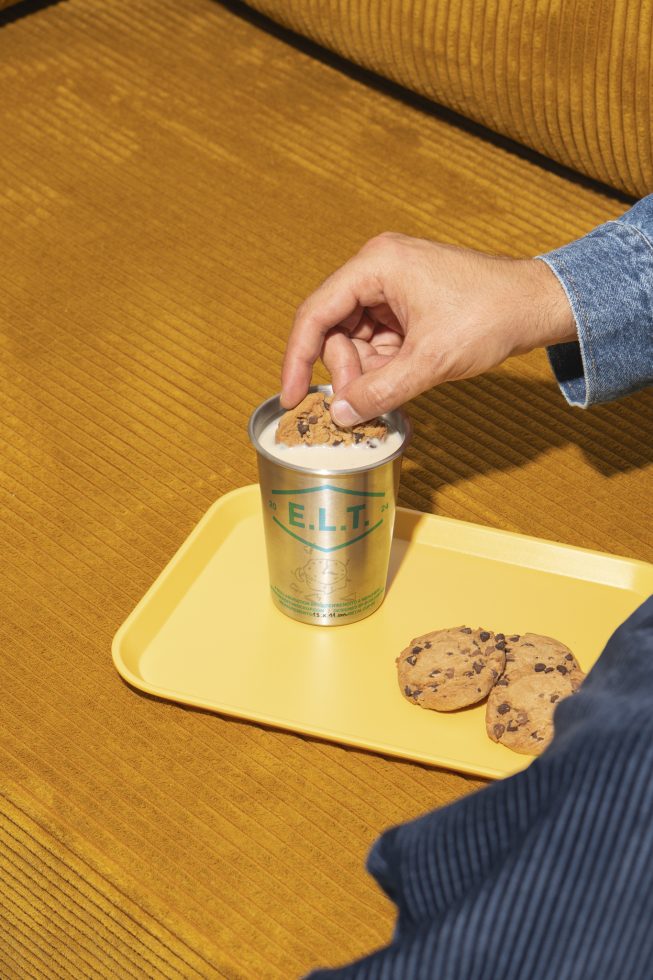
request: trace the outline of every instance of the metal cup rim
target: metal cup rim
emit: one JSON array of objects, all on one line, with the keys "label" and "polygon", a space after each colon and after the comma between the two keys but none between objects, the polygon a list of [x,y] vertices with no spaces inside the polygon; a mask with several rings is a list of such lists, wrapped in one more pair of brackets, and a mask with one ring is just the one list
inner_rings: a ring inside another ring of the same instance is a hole
[{"label": "metal cup rim", "polygon": [[[278,408],[280,412],[271,414],[266,424],[284,411],[280,406],[280,393],[265,400],[252,412],[248,422],[248,436],[257,453],[275,465],[304,474],[312,474],[337,478],[346,475],[365,473],[378,468],[392,462],[403,454],[412,437],[413,432],[412,425],[408,416],[402,409],[397,409],[380,416],[389,421],[394,428],[403,433],[403,438],[401,444],[391,455],[362,467],[358,466],[350,469],[330,469],[306,467],[295,464],[287,463],[263,449],[259,442],[258,436],[254,431],[258,418],[273,407]],[[332,385],[314,385],[309,388],[309,393],[322,392],[329,394],[333,394]]]}]

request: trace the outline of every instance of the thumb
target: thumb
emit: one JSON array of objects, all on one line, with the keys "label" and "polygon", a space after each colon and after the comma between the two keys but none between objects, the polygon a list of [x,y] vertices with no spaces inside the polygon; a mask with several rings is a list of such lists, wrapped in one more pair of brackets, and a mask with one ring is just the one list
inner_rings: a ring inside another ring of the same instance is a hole
[{"label": "thumb", "polygon": [[385,365],[360,376],[338,390],[331,405],[331,415],[336,423],[344,427],[348,427],[383,414],[397,408],[429,387],[424,371],[419,369],[419,358],[412,357],[402,350]]}]

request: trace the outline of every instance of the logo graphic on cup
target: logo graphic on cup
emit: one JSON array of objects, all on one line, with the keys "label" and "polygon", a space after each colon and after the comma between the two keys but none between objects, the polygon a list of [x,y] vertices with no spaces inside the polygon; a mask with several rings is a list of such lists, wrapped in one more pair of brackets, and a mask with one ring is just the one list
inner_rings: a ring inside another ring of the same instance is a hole
[{"label": "logo graphic on cup", "polygon": [[[273,512],[273,521],[294,538],[317,551],[327,553],[345,548],[373,532],[382,524],[389,507],[385,491],[351,490],[327,484],[300,490],[272,490],[268,506]],[[327,506],[316,506],[316,501],[323,500],[326,493],[330,493]]]},{"label": "logo graphic on cup", "polygon": [[[403,412],[397,411],[386,415],[389,426],[402,435],[399,448],[386,457],[364,466],[364,450],[352,450],[352,468],[348,470],[320,470],[290,464],[264,450],[258,438],[268,425],[283,413],[276,395],[262,404],[252,415],[249,425],[250,438],[257,451],[263,514],[272,599],[279,609],[295,620],[320,625],[339,625],[354,622],[372,613],[384,599],[402,454],[410,435],[410,425]],[[330,389],[322,386],[310,390],[330,393]]]}]

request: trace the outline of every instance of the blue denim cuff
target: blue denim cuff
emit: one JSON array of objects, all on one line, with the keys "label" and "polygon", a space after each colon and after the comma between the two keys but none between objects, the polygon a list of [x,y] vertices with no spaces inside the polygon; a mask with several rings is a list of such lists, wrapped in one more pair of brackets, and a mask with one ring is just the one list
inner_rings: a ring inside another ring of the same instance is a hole
[{"label": "blue denim cuff", "polygon": [[607,222],[580,239],[537,258],[547,263],[560,282],[569,300],[577,326],[579,341],[552,346],[547,351],[552,368],[563,393],[570,404],[583,407],[617,398],[653,383],[653,194],[643,200],[618,220]]}]

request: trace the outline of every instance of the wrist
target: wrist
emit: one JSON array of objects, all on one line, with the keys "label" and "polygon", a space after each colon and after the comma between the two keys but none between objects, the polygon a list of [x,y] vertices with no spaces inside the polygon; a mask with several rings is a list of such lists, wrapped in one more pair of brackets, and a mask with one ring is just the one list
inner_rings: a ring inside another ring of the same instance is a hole
[{"label": "wrist", "polygon": [[531,301],[534,314],[534,340],[533,347],[546,347],[578,340],[577,326],[570,303],[564,288],[558,278],[546,262],[538,258],[523,260],[525,272],[531,283]]}]

